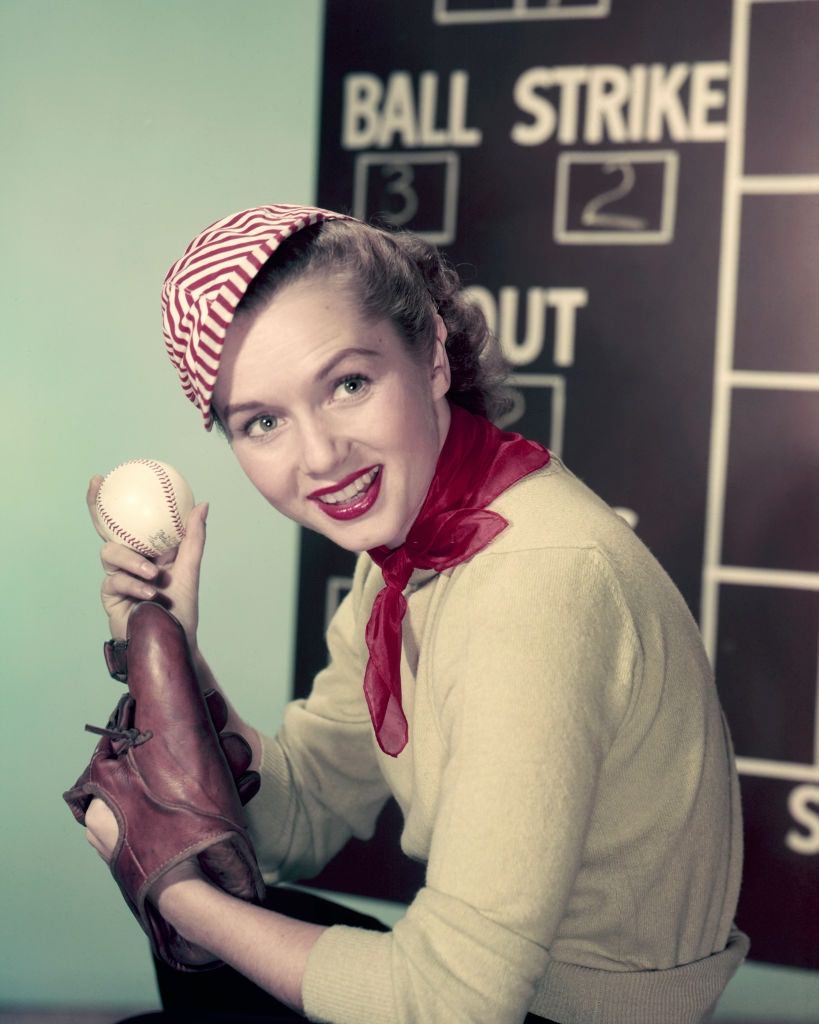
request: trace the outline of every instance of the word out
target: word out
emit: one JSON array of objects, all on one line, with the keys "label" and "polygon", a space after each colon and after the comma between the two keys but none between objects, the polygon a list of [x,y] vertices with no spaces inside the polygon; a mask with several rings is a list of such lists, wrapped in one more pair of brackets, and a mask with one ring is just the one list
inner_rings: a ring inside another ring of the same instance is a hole
[{"label": "word out", "polygon": [[[553,364],[563,367],[572,366],[574,361],[577,310],[588,305],[588,290],[583,288],[552,287],[530,287],[526,292],[525,315],[525,328],[521,338],[519,334],[521,289],[511,286],[501,287],[496,298],[489,289],[481,286],[470,286],[464,290],[466,296],[482,310],[490,329],[498,338],[505,358],[513,367],[531,364],[540,356],[546,346],[548,323],[552,324]],[[552,318],[546,317],[549,309],[555,311]]]}]

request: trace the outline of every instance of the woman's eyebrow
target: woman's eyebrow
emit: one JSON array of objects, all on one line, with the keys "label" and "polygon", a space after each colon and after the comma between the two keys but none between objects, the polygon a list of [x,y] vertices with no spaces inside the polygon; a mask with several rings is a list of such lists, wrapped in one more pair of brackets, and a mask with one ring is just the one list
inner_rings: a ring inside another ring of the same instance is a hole
[{"label": "woman's eyebrow", "polygon": [[381,357],[382,353],[378,350],[374,350],[362,347],[350,347],[335,354],[317,373],[315,377],[316,381],[321,381],[331,374],[335,367],[346,358],[352,355]]},{"label": "woman's eyebrow", "polygon": [[220,418],[224,424],[236,413],[265,408],[264,404],[254,400],[225,406],[220,414]]},{"label": "woman's eyebrow", "polygon": [[[361,356],[380,357],[384,354],[378,350],[361,347],[350,347],[333,355],[324,366],[320,368],[316,375],[315,380],[320,382],[327,378],[338,364],[348,357],[357,355]],[[267,408],[269,404],[255,400],[251,400],[234,404],[229,404],[222,410],[220,417],[224,423],[237,413]]]}]

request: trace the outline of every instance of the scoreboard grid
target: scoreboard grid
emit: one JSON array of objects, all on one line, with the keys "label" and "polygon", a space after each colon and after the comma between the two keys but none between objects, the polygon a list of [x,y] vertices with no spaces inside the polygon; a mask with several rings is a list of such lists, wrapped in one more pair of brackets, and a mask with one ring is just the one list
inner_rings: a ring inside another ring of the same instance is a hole
[{"label": "scoreboard grid", "polygon": [[[736,925],[752,937],[751,959],[816,969],[819,943],[815,910],[805,895],[815,884],[819,839],[819,687],[816,625],[819,612],[819,539],[813,533],[819,476],[812,473],[819,424],[819,347],[816,342],[815,239],[819,238],[819,142],[813,105],[819,0],[678,0],[657,17],[653,5],[591,0],[418,0],[428,18],[365,0],[327,0],[319,201],[431,237],[446,237],[450,261],[465,269],[465,292],[483,311],[510,365],[513,406],[501,424],[550,446],[641,535],[699,620],[740,771],[745,865]],[[325,629],[351,584],[352,556],[303,530],[294,696],[305,696],[325,661]],[[389,801],[369,843],[354,840],[309,885],[408,903],[423,883],[423,866],[400,857],[401,814]],[[363,37],[353,10],[368,13],[372,30]]]},{"label": "scoreboard grid", "polygon": [[[754,8],[770,4],[806,4],[817,0],[734,0],[731,39],[731,81],[725,161],[712,414],[700,626],[711,662],[716,665],[719,637],[719,588],[733,585],[819,591],[819,573],[723,564],[722,555],[729,460],[732,397],[738,389],[774,390],[786,394],[796,392],[819,392],[819,373],[747,371],[734,366],[743,202],[745,196],[819,195],[819,174],[783,174],[747,175],[744,170],[749,56]],[[813,764],[797,763],[738,755],[736,764],[741,775],[819,783],[819,652],[817,648],[817,678],[814,711]]]}]

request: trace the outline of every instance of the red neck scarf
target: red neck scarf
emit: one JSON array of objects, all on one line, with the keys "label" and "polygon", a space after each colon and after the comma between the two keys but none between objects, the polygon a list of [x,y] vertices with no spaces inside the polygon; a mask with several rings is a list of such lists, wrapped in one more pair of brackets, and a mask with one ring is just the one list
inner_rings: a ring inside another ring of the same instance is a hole
[{"label": "red neck scarf", "polygon": [[382,569],[385,585],[375,599],[365,634],[369,655],[363,687],[379,746],[388,755],[397,756],[408,742],[408,724],[401,705],[400,663],[403,619],[407,606],[403,593],[414,569],[431,569],[440,572],[467,560],[486,547],[509,523],[499,514],[486,510],[486,506],[517,481],[550,462],[547,449],[514,433],[504,433],[485,419],[452,404],[450,427],[423,505],[403,544],[395,549],[382,546],[369,550],[369,555]]}]

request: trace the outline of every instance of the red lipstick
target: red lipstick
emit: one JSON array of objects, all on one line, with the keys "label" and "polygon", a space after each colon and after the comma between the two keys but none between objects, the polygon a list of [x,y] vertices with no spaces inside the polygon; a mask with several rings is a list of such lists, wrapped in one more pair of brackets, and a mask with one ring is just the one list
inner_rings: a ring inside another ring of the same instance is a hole
[{"label": "red lipstick", "polygon": [[[363,515],[372,507],[379,496],[382,474],[380,466],[372,466],[365,469],[359,470],[349,475],[334,485],[316,490],[307,496],[311,500],[315,501],[319,508],[332,519],[339,520],[351,520]],[[331,504],[321,500],[322,496],[333,494],[352,484],[362,476],[373,471],[377,471],[375,477],[363,491],[346,500]]]}]

